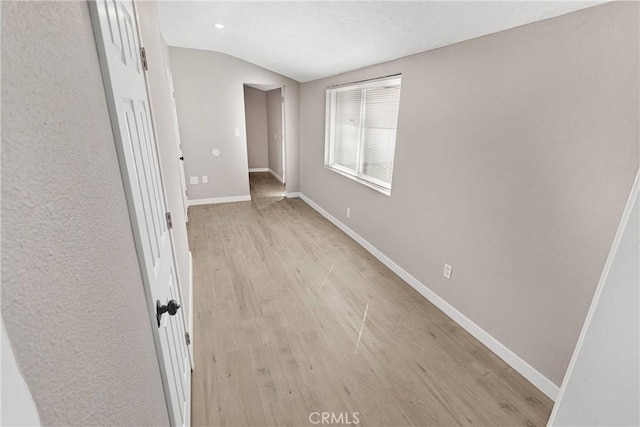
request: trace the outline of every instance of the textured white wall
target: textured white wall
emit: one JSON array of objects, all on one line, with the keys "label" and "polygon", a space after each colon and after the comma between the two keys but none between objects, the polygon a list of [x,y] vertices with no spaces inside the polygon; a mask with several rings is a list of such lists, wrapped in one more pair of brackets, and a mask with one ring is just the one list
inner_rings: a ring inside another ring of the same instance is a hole
[{"label": "textured white wall", "polygon": [[168,425],[168,416],[142,281],[134,244],[87,4],[83,2],[2,2],[2,171],[2,315],[21,372],[33,396],[42,423],[46,425]]},{"label": "textured white wall", "polygon": [[[209,176],[209,183],[192,185],[187,182],[189,199],[203,199],[220,197],[249,195],[248,166],[245,127],[244,94],[243,83],[285,86],[285,107],[287,143],[286,161],[287,171],[287,191],[298,191],[298,151],[299,83],[285,77],[236,58],[218,52],[169,47],[175,88],[181,139],[185,156],[186,176]],[[210,152],[215,148],[220,149],[220,157],[214,157]],[[240,136],[234,136],[234,128],[240,129]]]},{"label": "textured white wall", "polygon": [[[639,3],[615,2],[322,80],[302,84],[300,99],[300,191],[355,231],[457,309],[556,384],[561,384],[639,163]],[[324,168],[325,91],[328,86],[403,73],[392,194],[386,196]],[[454,266],[450,281],[442,276],[444,262]],[[346,208],[351,207],[351,218],[346,218]]]}]

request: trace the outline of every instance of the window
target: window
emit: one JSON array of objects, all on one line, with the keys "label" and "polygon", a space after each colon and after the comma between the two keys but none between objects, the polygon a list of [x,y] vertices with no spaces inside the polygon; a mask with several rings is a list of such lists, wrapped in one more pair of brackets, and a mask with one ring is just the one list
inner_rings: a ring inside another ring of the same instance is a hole
[{"label": "window", "polygon": [[392,179],[401,83],[401,76],[395,76],[335,87],[327,89],[326,100],[325,167],[362,183],[390,196]]}]

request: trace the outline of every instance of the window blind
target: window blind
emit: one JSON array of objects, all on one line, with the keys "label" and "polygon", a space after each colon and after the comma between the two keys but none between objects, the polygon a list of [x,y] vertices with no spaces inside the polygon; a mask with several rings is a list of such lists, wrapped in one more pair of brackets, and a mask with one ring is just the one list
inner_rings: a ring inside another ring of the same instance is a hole
[{"label": "window blind", "polygon": [[338,172],[357,179],[389,194],[392,180],[401,84],[400,76],[376,80],[327,89],[327,132],[325,166]]}]

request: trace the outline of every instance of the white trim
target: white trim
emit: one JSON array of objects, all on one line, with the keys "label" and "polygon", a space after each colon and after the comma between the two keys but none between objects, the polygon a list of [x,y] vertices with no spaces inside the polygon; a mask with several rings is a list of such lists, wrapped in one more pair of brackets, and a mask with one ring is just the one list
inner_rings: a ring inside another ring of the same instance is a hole
[{"label": "white trim", "polygon": [[282,184],[285,184],[287,166],[286,155],[286,148],[287,134],[286,130],[285,97],[285,88],[284,84],[281,88],[281,119],[282,117],[281,124],[281,139],[282,167]]},{"label": "white trim", "polygon": [[619,248],[627,224],[630,218],[635,199],[638,197],[640,189],[640,171],[636,175],[635,180],[624,210],[609,253],[601,275],[593,298],[584,323],[570,362],[566,373],[562,382],[558,397],[552,411],[548,424],[549,426],[553,425],[566,390],[569,381],[574,369],[576,362],[595,312],[597,306],[610,272],[613,263]]},{"label": "white trim", "polygon": [[191,370],[193,371],[195,368],[193,351],[194,345],[194,331],[193,327],[194,317],[193,294],[193,259],[191,251],[189,251],[189,305],[190,311],[188,314],[188,330],[191,342],[188,348],[191,361]]},{"label": "white trim", "polygon": [[267,167],[263,167],[265,168],[250,168],[248,169],[249,173],[260,172],[269,172],[269,168]]},{"label": "white trim", "polygon": [[361,184],[379,192],[387,196],[391,196],[391,187],[387,188],[383,186],[377,184],[371,180],[362,176],[354,174],[346,170],[341,170],[339,165],[325,165],[325,168],[329,170]]},{"label": "white trim", "polygon": [[297,198],[301,197],[301,193],[299,192],[286,192],[284,196],[286,198]]},{"label": "white trim", "polygon": [[555,384],[479,326],[456,309],[384,254],[370,243],[302,193],[299,197],[315,210],[335,225],[369,252],[432,303],[487,347],[551,399],[555,400],[559,390]]},{"label": "white trim", "polygon": [[251,201],[251,195],[242,195],[244,196],[239,196],[219,197],[215,198],[195,199],[189,199],[189,206],[212,204],[231,203],[236,202]]},{"label": "white trim", "polygon": [[280,176],[274,171],[270,169],[268,169],[268,172],[277,179],[280,183],[284,184],[284,178]]}]

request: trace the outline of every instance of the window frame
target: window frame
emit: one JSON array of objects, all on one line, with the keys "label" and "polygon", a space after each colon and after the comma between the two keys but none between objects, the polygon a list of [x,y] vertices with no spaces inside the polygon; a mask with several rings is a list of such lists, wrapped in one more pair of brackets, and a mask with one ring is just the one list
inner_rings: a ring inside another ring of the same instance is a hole
[{"label": "window frame", "polygon": [[[356,172],[343,166],[334,163],[333,159],[334,151],[334,132],[331,125],[335,123],[336,107],[336,94],[339,92],[379,87],[391,84],[398,85],[401,89],[401,74],[396,74],[388,76],[362,81],[327,87],[326,91],[325,114],[325,141],[324,168],[330,170],[389,196],[391,195],[391,184],[362,173],[363,166],[361,159],[363,153],[362,134],[365,112],[363,107],[360,112],[361,124],[358,130],[358,150],[356,164]],[[393,163],[395,163],[395,146]],[[396,125],[396,139],[397,137],[397,123]],[[362,102],[364,105],[364,96]]]}]

